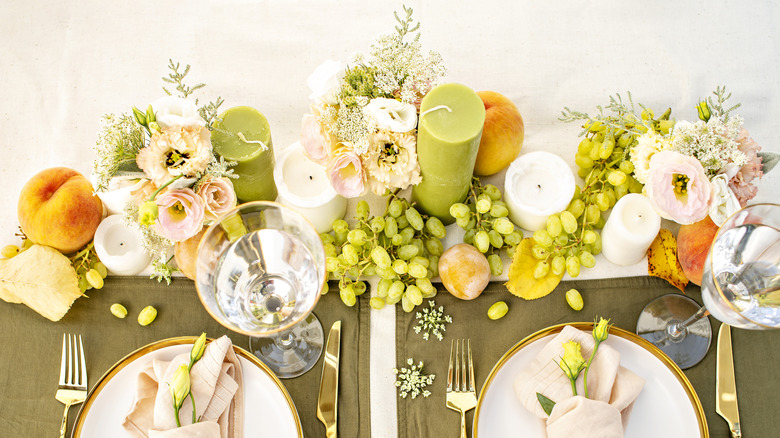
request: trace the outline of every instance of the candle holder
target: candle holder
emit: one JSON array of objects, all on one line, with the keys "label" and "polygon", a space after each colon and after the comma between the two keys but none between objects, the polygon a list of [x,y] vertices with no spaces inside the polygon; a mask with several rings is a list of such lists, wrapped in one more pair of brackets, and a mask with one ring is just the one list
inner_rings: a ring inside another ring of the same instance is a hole
[{"label": "candle holder", "polygon": [[126,275],[130,276],[139,274],[149,265],[151,258],[144,248],[142,235],[137,231],[127,226],[123,221],[123,215],[112,215],[103,219],[97,228],[94,237],[94,247],[99,259],[111,273],[118,275]]}]

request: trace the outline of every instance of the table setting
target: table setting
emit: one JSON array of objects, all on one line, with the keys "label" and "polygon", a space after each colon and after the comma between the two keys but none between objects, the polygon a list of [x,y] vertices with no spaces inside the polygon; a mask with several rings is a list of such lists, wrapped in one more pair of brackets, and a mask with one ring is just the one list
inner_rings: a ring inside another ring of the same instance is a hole
[{"label": "table setting", "polygon": [[0,423],[6,435],[79,437],[369,437],[466,436],[709,437],[772,436],[778,425],[772,409],[780,400],[774,364],[780,355],[778,273],[780,266],[780,149],[771,134],[780,111],[775,46],[777,8],[768,3],[648,5],[642,2],[496,2],[482,5],[434,0],[403,2],[191,2],[184,6],[143,1],[111,6],[91,1],[70,5],[11,2],[0,15],[10,45],[0,61],[5,99],[2,177],[7,208],[0,218],[0,325],[5,331]]}]

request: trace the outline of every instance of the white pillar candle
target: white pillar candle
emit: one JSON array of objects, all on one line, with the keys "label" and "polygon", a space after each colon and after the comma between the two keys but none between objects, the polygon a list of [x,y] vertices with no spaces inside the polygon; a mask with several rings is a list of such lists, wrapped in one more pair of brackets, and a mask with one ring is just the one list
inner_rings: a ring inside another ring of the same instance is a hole
[{"label": "white pillar candle", "polygon": [[521,156],[511,163],[505,175],[505,200],[508,206],[510,219],[522,228],[531,231],[535,231],[545,227],[547,218],[551,215],[565,210],[572,199],[575,189],[574,175],[565,161],[556,155],[545,151],[536,151]]},{"label": "white pillar candle", "polygon": [[118,275],[137,275],[148,266],[151,259],[149,255],[144,249],[142,244],[143,240],[140,232],[127,226],[123,221],[122,215],[112,215],[107,217],[99,224],[94,236],[94,247],[100,260],[111,273]]},{"label": "white pillar candle", "polygon": [[647,250],[657,235],[660,229],[661,219],[645,196],[638,194],[628,194],[621,198],[614,207],[601,233],[602,247],[602,252],[609,261],[617,265],[632,265],[641,261],[645,256]]},{"label": "white pillar candle", "polygon": [[333,221],[342,218],[346,212],[347,202],[345,198],[337,194],[331,185],[324,167],[310,160],[305,154],[302,146],[297,142],[280,152],[274,171],[274,177],[278,192],[278,197],[277,201],[292,208],[300,213],[310,221],[318,232],[326,232],[331,230]]}]

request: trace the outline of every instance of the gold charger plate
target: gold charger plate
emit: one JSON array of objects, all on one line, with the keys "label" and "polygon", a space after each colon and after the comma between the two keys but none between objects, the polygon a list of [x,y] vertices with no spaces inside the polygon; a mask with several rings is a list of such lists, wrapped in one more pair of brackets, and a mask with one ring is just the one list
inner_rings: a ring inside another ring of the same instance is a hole
[{"label": "gold charger plate", "polygon": [[[652,344],[635,334],[613,326],[605,343],[616,349],[621,355],[621,364],[646,380],[645,386],[635,402],[625,433],[626,438],[637,438],[667,436],[708,438],[709,434],[704,412],[697,394],[686,376],[668,356]],[[545,339],[560,332],[567,324],[583,331],[592,331],[593,323],[580,322],[551,326],[528,336],[509,349],[494,366],[481,389],[473,421],[473,437],[488,438],[521,434],[528,437],[545,437],[543,422],[525,409],[515,397],[512,384],[517,373],[531,362],[545,344]]]},{"label": "gold charger plate", "polygon": [[[141,368],[153,358],[168,360],[181,353],[188,353],[197,337],[179,337],[161,340],[142,347],[129,354],[114,365],[103,375],[89,393],[76,418],[71,437],[118,437],[131,436],[120,426],[133,401],[137,375]],[[246,350],[234,345],[234,349],[241,362],[244,384],[245,435],[251,436],[253,430],[261,430],[275,437],[303,437],[300,419],[291,397],[281,382],[267,366]]]}]

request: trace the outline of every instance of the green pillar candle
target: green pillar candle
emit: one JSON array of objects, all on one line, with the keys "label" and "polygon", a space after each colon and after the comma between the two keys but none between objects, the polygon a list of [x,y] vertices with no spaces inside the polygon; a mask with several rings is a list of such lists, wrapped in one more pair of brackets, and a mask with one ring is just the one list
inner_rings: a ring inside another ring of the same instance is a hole
[{"label": "green pillar candle", "polygon": [[275,163],[269,123],[264,115],[257,110],[247,106],[239,106],[228,109],[219,116],[221,120],[214,123],[211,139],[216,154],[228,161],[233,161],[237,163],[232,169],[238,178],[232,180],[238,200],[243,203],[258,200],[274,201],[277,196],[277,189],[274,181],[273,172]]},{"label": "green pillar candle", "polygon": [[466,198],[470,185],[485,118],[484,104],[478,95],[470,88],[456,83],[438,85],[424,97],[421,104],[418,128],[417,151],[422,177],[422,181],[412,189],[412,197],[423,211],[440,219],[447,225],[455,220],[449,213],[450,206],[454,203],[461,202]]}]

